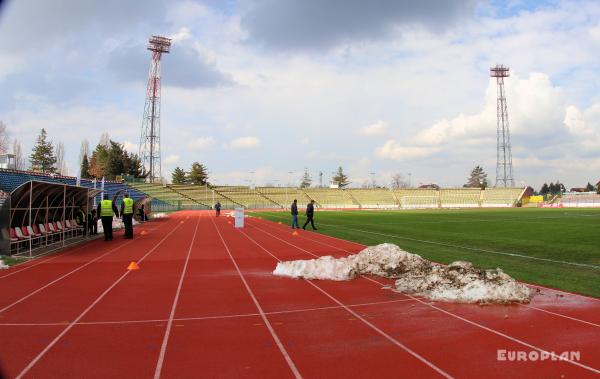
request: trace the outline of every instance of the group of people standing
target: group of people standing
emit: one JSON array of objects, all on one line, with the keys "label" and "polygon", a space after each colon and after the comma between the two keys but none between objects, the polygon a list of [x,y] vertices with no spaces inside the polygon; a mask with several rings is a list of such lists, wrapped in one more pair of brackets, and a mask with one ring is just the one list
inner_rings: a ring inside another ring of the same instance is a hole
[{"label": "group of people standing", "polygon": [[[307,204],[306,211],[305,213],[307,218],[302,228],[305,230],[307,225],[310,223],[313,229],[313,230],[317,230],[314,223],[314,205],[315,201],[311,200],[309,204]],[[291,205],[292,223],[292,229],[299,229],[298,216],[299,212],[298,211],[297,199],[294,199]]]},{"label": "group of people standing", "polygon": [[[104,240],[109,241],[113,239],[113,229],[112,224],[114,216],[122,219],[125,229],[124,239],[133,239],[133,227],[134,201],[126,192],[121,203],[120,212],[113,200],[106,199],[101,200],[96,209],[92,209],[87,215],[81,206],[76,216],[76,223],[84,228],[84,234],[89,233],[91,236],[97,234],[97,221],[101,220],[103,228]],[[139,210],[141,220],[144,221],[147,219],[142,205]]]}]

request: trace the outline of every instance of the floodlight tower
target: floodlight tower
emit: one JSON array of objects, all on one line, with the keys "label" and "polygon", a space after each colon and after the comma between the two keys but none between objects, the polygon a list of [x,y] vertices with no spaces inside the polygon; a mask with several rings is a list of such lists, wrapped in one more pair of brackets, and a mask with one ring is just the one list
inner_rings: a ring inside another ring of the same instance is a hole
[{"label": "floodlight tower", "polygon": [[170,52],[171,39],[160,36],[151,36],[147,49],[151,51],[151,60],[147,85],[145,102],[141,134],[139,152],[140,159],[147,174],[146,180],[151,183],[161,180],[161,163],[160,140],[160,107],[161,85],[161,54]]},{"label": "floodlight tower", "polygon": [[496,178],[495,187],[514,187],[514,183],[511,148],[509,124],[504,82],[504,78],[509,76],[509,68],[502,65],[498,65],[490,68],[490,76],[496,78],[497,84],[497,155]]}]

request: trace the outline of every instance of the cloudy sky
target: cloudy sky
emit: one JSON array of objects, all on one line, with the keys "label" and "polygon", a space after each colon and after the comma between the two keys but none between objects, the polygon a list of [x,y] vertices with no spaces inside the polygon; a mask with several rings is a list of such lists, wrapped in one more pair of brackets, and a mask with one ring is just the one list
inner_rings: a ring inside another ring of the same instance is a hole
[{"label": "cloudy sky", "polygon": [[355,186],[374,176],[379,184],[388,184],[393,173],[411,174],[412,184],[435,182],[443,186],[462,186],[474,165],[484,166],[491,182],[495,181],[496,137],[496,85],[489,77],[489,67],[499,63],[511,66],[507,92],[516,184],[539,186],[545,181],[559,180],[570,187],[600,180],[600,2],[568,1],[324,0],[208,0],[204,1],[114,0],[58,0],[54,1],[18,0],[4,2],[0,11],[0,119],[6,123],[12,138],[20,139],[28,156],[35,137],[43,126],[54,142],[63,141],[71,175],[76,174],[80,142],[86,137],[95,146],[103,131],[137,153],[150,56],[144,45],[152,33],[173,37],[172,53],[163,58],[162,139],[163,175],[168,176],[176,165],[187,169],[195,160],[208,165],[212,181],[222,184],[283,184],[298,180],[306,166],[316,181],[320,170],[326,182],[338,165],[344,167]]}]

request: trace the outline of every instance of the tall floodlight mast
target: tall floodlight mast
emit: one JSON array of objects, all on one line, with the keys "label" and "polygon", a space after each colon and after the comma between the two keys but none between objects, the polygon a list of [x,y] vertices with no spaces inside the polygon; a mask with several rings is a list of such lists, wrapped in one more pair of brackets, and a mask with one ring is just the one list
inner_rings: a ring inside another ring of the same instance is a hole
[{"label": "tall floodlight mast", "polygon": [[140,141],[139,154],[141,160],[146,174],[147,174],[146,180],[151,183],[157,182],[161,180],[160,122],[161,71],[161,54],[170,52],[171,39],[160,36],[152,36],[149,40],[147,48],[151,53],[151,60],[147,85],[143,118]]},{"label": "tall floodlight mast", "polygon": [[496,178],[495,187],[514,187],[514,183],[512,159],[508,114],[504,84],[504,78],[509,76],[509,68],[502,65],[497,65],[494,67],[490,68],[490,76],[496,78],[497,84],[497,155]]}]

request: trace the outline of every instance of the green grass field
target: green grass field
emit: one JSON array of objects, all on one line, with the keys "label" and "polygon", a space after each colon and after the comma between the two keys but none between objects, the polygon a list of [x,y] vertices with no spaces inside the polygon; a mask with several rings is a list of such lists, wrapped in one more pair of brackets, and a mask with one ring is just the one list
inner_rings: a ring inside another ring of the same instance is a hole
[{"label": "green grass field", "polygon": [[[600,297],[600,210],[590,209],[516,209],[436,210],[387,211],[318,211],[315,215],[316,225],[321,233],[369,245],[387,242],[396,244],[405,250],[431,260],[444,263],[460,260],[472,261],[477,267],[486,268],[499,267],[512,276],[520,280],[593,296]],[[291,222],[291,216],[283,212],[258,212],[253,214],[274,221]]]}]

